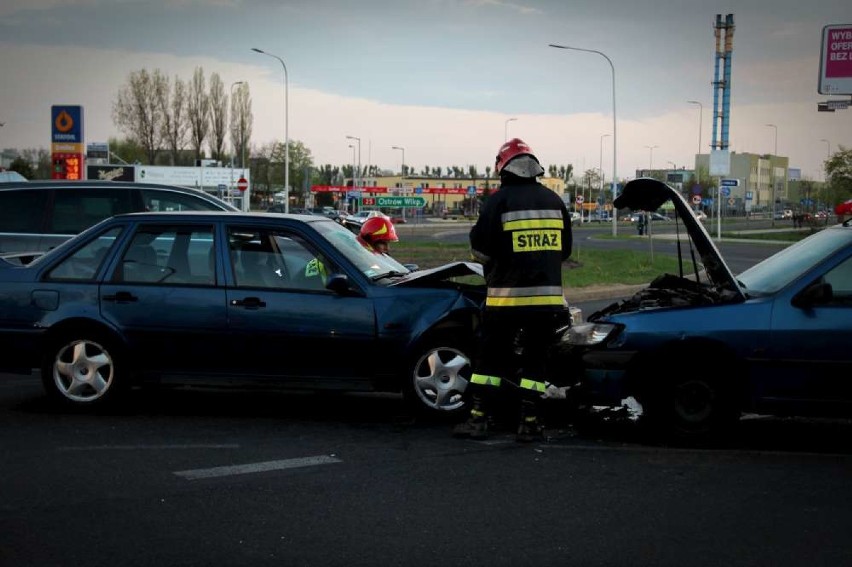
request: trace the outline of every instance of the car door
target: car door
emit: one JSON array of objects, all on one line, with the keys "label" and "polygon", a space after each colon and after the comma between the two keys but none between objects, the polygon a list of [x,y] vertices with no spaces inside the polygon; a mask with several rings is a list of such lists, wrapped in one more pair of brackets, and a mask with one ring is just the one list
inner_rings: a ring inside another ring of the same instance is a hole
[{"label": "car door", "polygon": [[797,307],[791,304],[789,297],[779,298],[773,313],[772,334],[772,359],[778,362],[776,396],[816,405],[852,404],[852,365],[850,361],[849,350],[852,343],[852,255],[833,267],[816,279],[811,278],[809,282],[828,284],[831,288],[831,296],[806,307]]},{"label": "car door", "polygon": [[339,294],[324,288],[328,276],[341,270],[306,234],[278,227],[261,228],[233,225],[228,227],[227,234],[233,280],[227,290],[227,305],[233,362],[259,376],[309,387],[340,386],[357,387],[359,382],[366,383],[373,376],[372,361],[377,355],[375,351],[376,333],[373,301],[363,293]]},{"label": "car door", "polygon": [[166,373],[195,374],[216,373],[222,368],[227,337],[225,286],[218,284],[220,276],[216,273],[214,231],[212,223],[197,223],[155,224],[139,223],[111,268],[111,272],[100,288],[100,307],[103,317],[122,330],[136,355],[138,367]]}]

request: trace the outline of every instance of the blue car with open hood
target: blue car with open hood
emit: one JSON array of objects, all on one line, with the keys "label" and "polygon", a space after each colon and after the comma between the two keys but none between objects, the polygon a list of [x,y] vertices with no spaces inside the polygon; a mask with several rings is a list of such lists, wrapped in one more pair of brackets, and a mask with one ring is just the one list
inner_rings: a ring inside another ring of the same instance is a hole
[{"label": "blue car with open hood", "polygon": [[852,416],[852,226],[848,221],[818,231],[737,275],[731,272],[708,233],[680,192],[657,180],[644,178],[629,181],[615,202],[616,207],[651,212],[670,200],[677,214],[679,273],[662,275],[633,296],[588,315],[585,322],[566,330],[558,344],[563,367],[582,368],[581,386],[576,393],[584,406],[625,407],[658,432],[680,439],[705,438],[728,430],[744,412],[778,415],[817,416]]}]

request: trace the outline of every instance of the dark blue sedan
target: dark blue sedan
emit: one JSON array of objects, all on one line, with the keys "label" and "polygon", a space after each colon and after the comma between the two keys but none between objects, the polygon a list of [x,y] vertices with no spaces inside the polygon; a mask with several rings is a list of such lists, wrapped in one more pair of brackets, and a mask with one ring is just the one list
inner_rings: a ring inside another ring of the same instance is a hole
[{"label": "dark blue sedan", "polygon": [[587,321],[568,330],[560,342],[560,353],[583,367],[582,396],[589,405],[625,407],[657,430],[681,438],[705,437],[728,429],[743,412],[783,415],[852,416],[852,225],[848,222],[825,228],[735,276],[726,265],[711,238],[680,193],[653,178],[629,181],[615,203],[620,209],[655,210],[670,200],[678,214],[678,255],[681,259],[680,272],[661,276],[631,298],[613,304],[587,317]]},{"label": "dark blue sedan", "polygon": [[463,394],[470,374],[470,350],[485,289],[479,265],[460,262],[433,269],[412,272],[390,258],[367,251],[349,229],[321,216],[200,212],[196,213],[144,213],[121,215],[105,220],[23,267],[0,260],[0,370],[29,372],[39,367],[46,392],[57,400],[82,407],[109,403],[137,384],[147,382],[207,386],[246,386],[400,392],[418,409],[434,415],[450,415],[464,410]]}]

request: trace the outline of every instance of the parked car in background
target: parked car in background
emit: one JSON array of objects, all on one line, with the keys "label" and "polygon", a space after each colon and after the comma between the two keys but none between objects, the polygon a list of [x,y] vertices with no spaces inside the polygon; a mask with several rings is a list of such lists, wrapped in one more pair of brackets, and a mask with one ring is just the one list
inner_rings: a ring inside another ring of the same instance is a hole
[{"label": "parked car in background", "polygon": [[657,221],[670,222],[672,219],[669,217],[660,213],[654,212],[641,211],[632,213],[623,217],[622,220],[626,222],[630,222],[634,223],[639,221],[640,218],[647,218],[652,221]]},{"label": "parked car in background", "polygon": [[129,212],[206,210],[237,211],[235,207],[212,195],[196,189],[157,184],[92,180],[76,181],[42,181],[10,182],[0,184],[0,256],[14,254],[20,262],[26,263],[39,254],[65,241],[85,229],[110,216]]},{"label": "parked car in background", "polygon": [[256,213],[195,212],[191,213],[141,213],[116,216],[99,223],[22,267],[0,261],[0,371],[28,372],[40,366],[44,386],[50,397],[73,406],[96,406],[113,402],[133,386],[150,382],[165,385],[402,392],[412,407],[426,415],[456,417],[466,409],[463,394],[469,380],[472,342],[485,294],[481,265],[461,262],[413,272],[364,248],[352,232],[326,217]]},{"label": "parked car in background", "polygon": [[[318,214],[312,210],[301,207],[289,207],[288,214],[302,214],[313,215]],[[271,213],[285,213],[285,204],[275,204],[266,209],[264,212]]]},{"label": "parked car in background", "polygon": [[390,220],[390,217],[378,210],[363,210],[363,209],[355,213],[347,215],[342,221],[343,226],[348,228],[355,233],[359,232],[364,222],[369,218],[380,216]]},{"label": "parked car in background", "polygon": [[631,397],[641,406],[641,421],[677,438],[696,439],[727,430],[743,412],[785,415],[852,415],[852,290],[852,222],[826,227],[734,277],[708,234],[680,193],[657,180],[640,178],[627,183],[615,203],[617,207],[651,211],[671,200],[690,238],[680,246],[695,253],[678,254],[681,264],[678,274],[663,274],[633,296],[586,316],[586,322],[570,327],[560,342],[560,351],[567,359],[563,366],[580,365],[583,403],[589,406],[618,406]]}]

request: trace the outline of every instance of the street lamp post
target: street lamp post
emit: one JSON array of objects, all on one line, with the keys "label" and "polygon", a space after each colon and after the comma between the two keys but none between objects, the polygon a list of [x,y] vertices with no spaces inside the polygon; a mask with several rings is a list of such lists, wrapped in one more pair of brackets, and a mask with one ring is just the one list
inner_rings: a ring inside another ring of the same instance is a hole
[{"label": "street lamp post", "polygon": [[[599,167],[600,176],[599,185],[599,199],[603,194],[604,176],[602,166],[602,151],[603,139],[610,136],[610,134],[602,134],[600,137]],[[614,207],[613,212],[614,214]]]},{"label": "street lamp post", "polygon": [[[403,179],[404,181],[405,163],[405,148],[397,146],[392,146],[392,149],[401,151],[402,156],[401,169],[401,189],[403,189],[401,192],[402,196],[405,196],[404,184]],[[405,219],[405,215],[406,207],[402,206],[402,218]]]},{"label": "street lamp post", "polygon": [[357,165],[357,172],[353,171],[353,187],[358,186],[360,187],[361,163],[361,141],[359,137],[356,137],[347,135],[345,139],[349,139],[357,141],[358,154]]},{"label": "street lamp post", "polygon": [[392,146],[392,149],[396,150],[400,150],[402,154],[401,173],[401,178],[404,179],[405,175],[404,176],[405,170],[405,149],[402,147],[396,146]]},{"label": "street lamp post", "polygon": [[[353,156],[352,161],[353,183],[353,191],[354,189],[356,176],[355,178],[356,162],[356,148],[354,144],[349,144],[348,147],[352,149]],[[349,210],[348,194],[344,193],[344,199],[345,209],[347,213]]]},{"label": "street lamp post", "polygon": [[518,119],[513,117],[513,118],[506,119],[504,125],[504,141],[508,141],[508,123],[514,121]]},{"label": "street lamp post", "polygon": [[697,155],[700,155],[701,151],[701,136],[703,117],[703,106],[701,102],[693,100],[690,100],[686,103],[695,104],[699,106],[699,118],[698,141],[698,148]]},{"label": "street lamp post", "polygon": [[653,169],[653,149],[660,147],[656,145],[652,145],[654,146],[644,146],[644,147],[649,149],[649,176],[651,176],[651,172]]},{"label": "street lamp post", "polygon": [[345,139],[349,139],[357,141],[358,155],[358,163],[357,172],[353,173],[353,185],[358,180],[357,186],[360,186],[361,164],[361,139],[357,137],[347,135]]},{"label": "street lamp post", "polygon": [[617,174],[616,170],[617,156],[616,108],[616,82],[614,65],[609,57],[601,51],[554,44],[549,44],[550,47],[584,52],[595,53],[605,58],[610,65],[612,78],[612,103],[613,125],[613,167],[612,184],[613,188],[612,195],[613,199],[612,232],[613,236],[617,236],[617,229],[616,214],[614,202],[617,196]]},{"label": "street lamp post", "polygon": [[827,162],[830,161],[831,157],[830,143],[829,140],[825,139],[821,139],[820,141],[825,142],[827,146],[826,160],[826,164],[824,168],[824,181],[828,182],[827,169]]},{"label": "street lamp post", "polygon": [[771,209],[772,218],[771,223],[773,227],[775,226],[776,200],[776,182],[774,172],[774,159],[777,154],[777,134],[778,132],[777,125],[771,124],[766,124],[766,126],[774,129],[774,147],[772,159],[770,159],[770,169],[771,191],[771,200],[772,204]]},{"label": "street lamp post", "polygon": [[288,75],[286,66],[283,60],[279,57],[273,54],[264,51],[258,48],[251,48],[254,52],[267,55],[276,59],[281,63],[284,73],[284,82],[285,104],[284,108],[285,120],[285,169],[284,171],[285,213],[289,212],[289,158],[288,109]]}]

